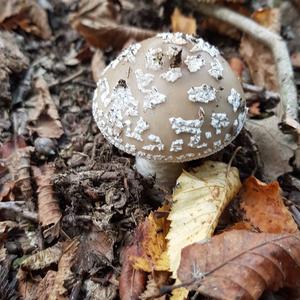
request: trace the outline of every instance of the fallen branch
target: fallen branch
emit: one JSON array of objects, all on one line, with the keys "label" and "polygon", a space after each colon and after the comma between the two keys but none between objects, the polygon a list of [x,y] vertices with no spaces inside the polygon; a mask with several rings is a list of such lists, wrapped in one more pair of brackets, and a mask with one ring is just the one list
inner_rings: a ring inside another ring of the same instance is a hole
[{"label": "fallen branch", "polygon": [[8,201],[10,202],[0,202],[0,210],[3,209],[5,209],[11,211],[15,213],[22,218],[38,223],[38,217],[37,213],[33,212],[30,211],[22,207],[23,206],[25,202],[17,201],[19,202],[12,201]]},{"label": "fallen branch", "polygon": [[260,25],[248,18],[227,8],[220,6],[200,3],[200,0],[188,0],[194,9],[199,12],[208,16],[216,18],[230,24],[266,45],[272,52],[277,69],[278,83],[279,84],[281,101],[283,108],[283,113],[279,117],[284,122],[288,118],[298,121],[298,113],[297,92],[294,80],[293,70],[287,46],[284,40],[277,34]]}]

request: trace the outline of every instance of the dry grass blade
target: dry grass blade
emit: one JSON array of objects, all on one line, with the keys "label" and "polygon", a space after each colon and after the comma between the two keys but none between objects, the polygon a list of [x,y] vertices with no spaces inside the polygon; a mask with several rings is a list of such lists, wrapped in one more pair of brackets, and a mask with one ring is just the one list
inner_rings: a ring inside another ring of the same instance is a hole
[{"label": "dry grass blade", "polygon": [[196,243],[183,249],[178,275],[181,281],[188,284],[190,288],[210,297],[221,299],[240,299],[251,300],[258,299],[265,290],[270,290],[275,291],[283,287],[289,287],[293,288],[300,287],[299,277],[300,275],[300,233],[290,234],[275,234],[257,233],[241,230],[233,230],[213,237],[209,242],[203,243]]},{"label": "dry grass blade", "polygon": [[44,235],[46,238],[50,238],[52,240],[59,235],[59,223],[62,216],[60,209],[59,204],[54,194],[52,183],[52,177],[55,172],[55,167],[52,165],[47,165],[47,164],[40,168],[36,167],[32,167],[38,188],[37,190],[38,196],[38,211],[39,221],[42,226]]}]

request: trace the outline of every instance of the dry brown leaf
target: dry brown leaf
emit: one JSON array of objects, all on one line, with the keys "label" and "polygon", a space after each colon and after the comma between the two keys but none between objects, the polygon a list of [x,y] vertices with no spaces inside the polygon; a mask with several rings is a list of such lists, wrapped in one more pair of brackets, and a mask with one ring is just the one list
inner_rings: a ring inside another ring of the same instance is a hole
[{"label": "dry brown leaf", "polygon": [[231,59],[230,57],[229,63],[232,69],[238,78],[241,78],[242,76],[243,71],[244,69],[244,65],[241,59],[237,57],[232,57]]},{"label": "dry brown leaf", "polygon": [[106,65],[104,60],[103,53],[100,49],[97,49],[93,56],[91,63],[91,66],[93,78],[95,82],[99,82],[98,81],[101,76],[101,74],[105,68]]},{"label": "dry brown leaf", "polygon": [[[274,91],[278,91],[278,88],[276,68],[273,58],[272,54],[269,48],[253,38],[246,35],[243,36],[240,46],[240,52],[243,59],[247,64],[249,68],[251,75],[253,81],[256,85],[264,87],[268,90]],[[278,9],[274,8],[266,8],[255,12],[252,17],[253,20],[273,31],[278,32],[280,31],[280,13]]]},{"label": "dry brown leaf", "polygon": [[244,183],[240,193],[240,207],[245,213],[245,219],[250,222],[253,227],[258,228],[261,232],[270,233],[291,233],[296,232],[298,228],[291,214],[284,204],[281,194],[281,190],[278,182],[276,181],[269,184],[265,184],[251,175]]},{"label": "dry brown leaf", "polygon": [[62,216],[59,205],[54,193],[52,183],[52,177],[55,172],[55,165],[46,164],[40,168],[36,167],[32,167],[33,173],[38,187],[37,191],[38,197],[38,212],[39,222],[43,229],[43,233],[46,238],[50,238],[51,242],[55,238],[59,236],[60,228],[59,222]]},{"label": "dry brown leaf", "polygon": [[53,246],[46,249],[40,251],[27,257],[21,264],[21,266],[22,270],[29,271],[40,270],[50,266],[52,264],[57,264],[63,252],[62,245],[61,243],[58,243]]},{"label": "dry brown leaf", "polygon": [[114,284],[105,285],[95,282],[91,279],[87,279],[84,283],[84,287],[86,291],[86,299],[97,300],[104,300],[102,299],[108,300],[112,300],[117,299],[117,286],[113,285]]},{"label": "dry brown leaf", "polygon": [[33,34],[44,39],[50,38],[51,34],[51,30],[48,21],[47,13],[45,11],[42,7],[38,5],[37,1],[31,0],[0,0],[0,27],[9,30],[15,29],[19,27],[25,31]]},{"label": "dry brown leaf", "polygon": [[23,299],[30,300],[36,300],[36,299],[38,284],[37,282],[33,282],[28,274],[28,272],[19,268],[18,273],[17,271],[18,287],[18,292]]},{"label": "dry brown leaf", "polygon": [[58,272],[54,271],[51,270],[47,272],[46,276],[42,279],[38,285],[36,292],[37,299],[40,300],[48,300],[49,298],[49,296],[54,287],[55,278],[57,273]]},{"label": "dry brown leaf", "polygon": [[0,97],[0,103],[3,101],[8,102],[11,100],[11,96],[9,78],[10,73],[18,73],[25,69],[28,65],[28,60],[20,50],[16,42],[15,43],[15,38],[13,34],[8,32],[0,31],[0,92],[1,90]]},{"label": "dry brown leaf", "polygon": [[46,82],[42,77],[36,80],[34,87],[36,94],[30,99],[26,103],[28,114],[28,128],[32,131],[37,133],[40,137],[55,138],[59,138],[64,132],[61,123],[59,119],[59,115],[55,104],[52,99]]},{"label": "dry brown leaf", "polygon": [[128,39],[132,38],[138,41],[140,41],[156,34],[153,31],[119,24],[118,21],[118,7],[114,1],[104,0],[95,0],[91,1],[87,0],[81,0],[78,12],[71,16],[71,21],[72,27],[78,31],[85,39],[92,46],[103,49],[106,48],[111,47],[115,49],[122,49],[122,48]]},{"label": "dry brown leaf", "polygon": [[66,296],[67,289],[65,287],[66,282],[67,282],[73,279],[74,275],[71,269],[73,265],[78,248],[79,244],[80,243],[76,240],[73,241],[65,243],[63,249],[63,253],[59,261],[58,266],[58,270],[55,277],[53,289],[51,291],[49,295],[49,300],[58,300],[69,299]]},{"label": "dry brown leaf", "polygon": [[171,16],[171,27],[173,32],[180,32],[193,35],[196,34],[197,25],[196,23],[196,19],[192,16],[184,16],[178,7],[176,7],[173,12]]},{"label": "dry brown leaf", "polygon": [[287,172],[292,171],[292,167],[289,165],[289,161],[294,154],[294,152],[297,148],[297,145],[294,140],[292,135],[284,134],[278,129],[279,119],[275,116],[273,116],[262,120],[247,119],[246,123],[246,127],[250,132],[258,147],[260,157],[263,164],[263,168],[262,172],[264,181],[272,181],[277,179],[281,175]]},{"label": "dry brown leaf", "polygon": [[[145,221],[139,225],[136,231],[135,235],[138,239],[137,241],[141,246],[140,250],[138,255],[132,257],[133,266],[137,269],[143,270],[147,272],[153,272],[154,270],[161,271],[168,271],[169,266],[168,259],[166,254],[167,246],[166,236],[169,230],[169,225],[170,223],[167,219],[169,208],[168,206],[163,206],[156,211],[155,215],[152,211]],[[163,217],[156,217],[157,214],[163,214]]]},{"label": "dry brown leaf", "polygon": [[138,256],[141,250],[141,247],[138,242],[135,241],[134,244],[124,250],[123,255],[122,254],[123,260],[121,274],[119,280],[119,295],[121,300],[138,300],[140,296],[144,290],[146,285],[147,276],[145,272],[141,270],[137,270],[133,268],[133,263],[131,257]]},{"label": "dry brown leaf", "polygon": [[196,290],[209,297],[220,299],[235,299],[254,300],[259,298],[265,289],[275,291],[282,287],[300,287],[300,233],[290,234],[253,233],[245,230],[233,230],[213,237],[211,240],[205,243],[196,243],[186,247],[182,251],[181,262],[178,272],[178,276],[182,282],[187,283],[191,289]]},{"label": "dry brown leaf", "polygon": [[9,170],[10,179],[9,177],[10,187],[14,195],[13,197],[19,197],[26,200],[26,204],[30,209],[34,208],[32,196],[33,194],[31,183],[30,166],[31,152],[33,151],[33,147],[27,146],[23,138],[17,137],[14,141],[10,141],[5,143],[0,150],[0,157],[4,158],[5,166]]}]

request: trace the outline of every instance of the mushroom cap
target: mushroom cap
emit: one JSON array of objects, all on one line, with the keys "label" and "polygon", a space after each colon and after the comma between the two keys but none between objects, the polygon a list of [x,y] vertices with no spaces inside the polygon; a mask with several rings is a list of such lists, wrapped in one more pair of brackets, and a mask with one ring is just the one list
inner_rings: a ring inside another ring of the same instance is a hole
[{"label": "mushroom cap", "polygon": [[241,85],[231,68],[215,47],[207,43],[203,39],[180,33],[161,33],[154,37],[132,45],[126,49],[113,61],[109,64],[98,81],[93,100],[93,114],[99,128],[106,139],[118,148],[133,155],[155,160],[162,160],[168,162],[181,162],[209,156],[225,147],[238,135],[244,124],[246,116],[245,99]]}]

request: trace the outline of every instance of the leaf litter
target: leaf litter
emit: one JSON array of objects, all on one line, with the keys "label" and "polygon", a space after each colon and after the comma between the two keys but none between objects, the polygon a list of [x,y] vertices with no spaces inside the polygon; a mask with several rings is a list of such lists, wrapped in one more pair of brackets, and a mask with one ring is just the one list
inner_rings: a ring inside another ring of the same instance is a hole
[{"label": "leaf litter", "polygon": [[[253,51],[262,51],[259,59],[266,59],[253,67],[254,62],[238,55],[239,33],[229,34],[235,42],[223,37],[229,29],[218,30],[212,23],[197,27],[203,20],[184,4],[177,5],[168,1],[156,1],[150,4],[146,1],[107,1],[103,0],[50,2],[42,7],[34,1],[16,1],[11,2],[11,15],[1,23],[1,27],[16,31],[3,36],[5,66],[2,84],[4,88],[0,127],[1,164],[0,169],[0,262],[8,266],[10,279],[18,278],[18,291],[25,299],[110,299],[146,299],[155,295],[161,299],[183,299],[190,296],[189,291],[194,290],[201,294],[229,299],[249,292],[256,300],[265,289],[274,290],[285,285],[293,288],[297,286],[290,274],[290,267],[298,258],[296,250],[292,259],[281,249],[294,249],[291,241],[299,234],[292,218],[299,212],[293,188],[286,188],[286,173],[294,171],[290,163],[296,147],[291,135],[284,135],[278,128],[279,118],[262,119],[271,107],[265,92],[254,92],[260,105],[254,117],[263,120],[250,119],[252,138],[245,129],[234,142],[213,158],[214,162],[193,162],[178,180],[179,184],[171,196],[137,174],[133,166],[133,159],[106,143],[91,117],[91,101],[95,82],[104,68],[126,44],[152,35],[158,31],[169,30],[204,34],[209,31],[212,39],[218,37],[213,43],[220,44],[226,58],[235,58],[240,79],[256,83],[255,90],[266,87],[268,93],[277,87],[273,76],[266,77],[266,69],[271,71],[275,63],[268,59],[268,50],[251,45]],[[257,259],[251,259],[251,247],[275,257],[272,261],[284,264],[285,280],[280,277],[268,259],[263,260],[262,272],[270,272],[264,287],[248,267],[258,270]],[[214,262],[227,277],[221,282],[200,265],[209,261],[206,267],[210,267],[210,257],[214,257]],[[218,179],[223,182],[222,187],[208,189],[207,196],[203,195],[203,189],[189,189],[190,185],[197,186]],[[277,247],[272,243],[262,244],[285,233],[293,233]],[[178,265],[183,288],[171,291]],[[205,164],[222,166],[222,170],[205,177]],[[269,10],[254,14],[265,24],[270,24]],[[238,288],[227,278],[229,274],[236,277],[244,288]],[[186,283],[185,278],[191,274],[198,279],[193,285]],[[238,3],[233,9],[249,12],[249,7]],[[281,175],[285,175],[280,181],[282,192],[276,180],[270,184],[262,182],[276,179]],[[244,266],[243,277],[237,270],[236,261]],[[17,100],[11,96],[13,90],[19,90]],[[241,187],[239,176],[244,183],[238,197],[234,197]],[[197,251],[186,255],[190,248],[197,246]],[[210,255],[201,255],[202,246]],[[249,177],[252,173],[264,181]],[[238,145],[243,147],[234,157]],[[182,266],[190,268],[182,273]],[[196,213],[197,204],[202,209]],[[218,256],[223,248],[224,256]],[[230,247],[224,247],[228,240]],[[194,218],[187,216],[190,211]],[[250,70],[251,78],[246,78]]]}]

